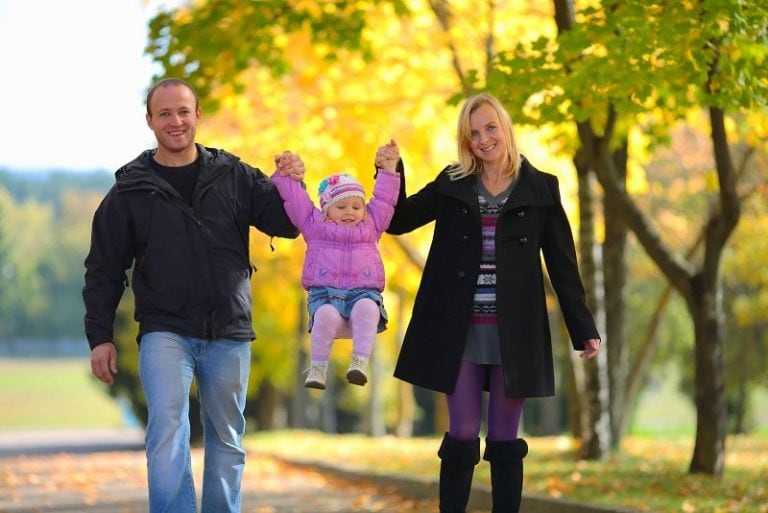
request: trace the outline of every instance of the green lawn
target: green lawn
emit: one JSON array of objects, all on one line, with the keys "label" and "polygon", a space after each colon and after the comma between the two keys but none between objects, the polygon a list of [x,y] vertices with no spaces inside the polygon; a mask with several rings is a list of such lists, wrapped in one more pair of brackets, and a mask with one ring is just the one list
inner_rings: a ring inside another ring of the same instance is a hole
[{"label": "green lawn", "polygon": [[641,436],[659,436],[663,437],[672,436],[685,436],[695,431],[695,409],[691,400],[681,394],[678,388],[679,376],[679,370],[671,363],[663,373],[665,379],[648,387],[641,393],[630,430],[630,434]]},{"label": "green lawn", "polygon": [[0,358],[0,430],[60,427],[120,427],[123,422],[120,408],[101,385],[90,375],[90,364],[87,358],[73,359],[14,359]]},{"label": "green lawn", "polygon": [[[525,491],[555,497],[614,506],[623,506],[645,512],[666,513],[768,513],[768,437],[728,437],[725,475],[720,480],[707,476],[687,474],[687,469],[692,451],[692,439],[664,437],[653,438],[633,436],[625,439],[621,451],[602,462],[577,461],[574,456],[575,445],[569,437],[528,437],[530,452],[525,461]],[[412,439],[400,439],[393,437],[372,438],[361,435],[330,435],[312,431],[275,431],[252,434],[246,437],[246,445],[249,450],[292,458],[342,465],[346,468],[381,473],[395,473],[436,479],[439,473],[439,461],[436,454],[440,443],[439,437]],[[482,460],[475,471],[475,482],[490,486],[489,465]]]}]

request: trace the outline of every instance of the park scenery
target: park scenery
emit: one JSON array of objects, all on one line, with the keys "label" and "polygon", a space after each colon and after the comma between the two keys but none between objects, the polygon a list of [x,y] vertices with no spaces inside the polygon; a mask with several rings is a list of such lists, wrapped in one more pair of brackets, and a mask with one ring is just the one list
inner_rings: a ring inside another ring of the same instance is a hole
[{"label": "park scenery", "polygon": [[[144,86],[166,75],[186,79],[198,89],[203,115],[196,139],[206,146],[224,148],[270,175],[276,154],[288,149],[302,155],[309,192],[330,172],[354,173],[371,193],[376,147],[395,138],[406,170],[408,193],[416,192],[456,158],[456,118],[463,99],[482,90],[496,95],[511,113],[520,150],[534,166],[558,177],[564,208],[573,227],[582,278],[604,342],[599,357],[585,362],[573,350],[550,287],[547,300],[555,356],[556,396],[526,402],[521,435],[530,443],[523,493],[658,513],[768,513],[768,238],[768,31],[768,4],[757,0],[681,2],[543,0],[539,1],[405,0],[222,2],[208,0],[161,8],[146,27],[146,51],[159,70]],[[273,239],[253,230],[250,241],[255,339],[246,409],[248,450],[281,458],[332,462],[366,471],[438,479],[437,449],[448,422],[444,396],[396,380],[393,370],[433,235],[432,224],[404,236],[383,235],[380,246],[387,277],[384,299],[390,319],[388,329],[377,336],[368,385],[352,388],[344,379],[350,341],[334,344],[326,391],[303,388],[309,362],[305,294],[300,284],[304,239]],[[0,433],[56,429],[143,428],[147,413],[140,384],[132,292],[128,287],[118,309],[115,328],[119,371],[110,388],[90,376],[81,294],[93,212],[113,182],[115,169],[41,169],[31,172],[0,166]],[[19,482],[3,469],[0,494],[10,495]],[[194,389],[191,396],[192,439],[200,443]],[[478,465],[477,480],[489,485],[488,465]]]}]

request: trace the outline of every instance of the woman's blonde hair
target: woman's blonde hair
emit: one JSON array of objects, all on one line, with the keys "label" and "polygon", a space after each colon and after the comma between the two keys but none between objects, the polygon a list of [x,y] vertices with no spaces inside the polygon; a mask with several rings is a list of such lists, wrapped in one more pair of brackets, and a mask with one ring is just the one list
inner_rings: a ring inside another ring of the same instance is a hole
[{"label": "woman's blonde hair", "polygon": [[457,164],[447,171],[453,181],[473,174],[479,174],[483,169],[482,161],[475,156],[471,149],[471,135],[470,118],[472,113],[481,106],[486,104],[492,107],[497,114],[506,140],[506,152],[509,158],[509,166],[505,173],[513,177],[520,168],[522,159],[517,144],[511,117],[498,99],[487,93],[481,93],[470,97],[466,100],[460,112],[457,129],[457,146],[459,159]]}]

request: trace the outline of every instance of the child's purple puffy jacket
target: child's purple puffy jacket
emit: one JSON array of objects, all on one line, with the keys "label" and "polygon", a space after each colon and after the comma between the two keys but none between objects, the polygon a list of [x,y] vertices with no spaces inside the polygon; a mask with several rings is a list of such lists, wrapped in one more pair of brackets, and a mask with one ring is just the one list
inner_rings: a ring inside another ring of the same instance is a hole
[{"label": "child's purple puffy jacket", "polygon": [[385,279],[383,264],[377,246],[379,239],[390,223],[398,197],[400,182],[400,174],[379,170],[371,199],[366,206],[366,217],[355,226],[338,225],[326,219],[320,209],[316,207],[301,183],[291,178],[273,174],[272,180],[285,202],[285,209],[291,221],[300,231],[307,244],[301,285],[306,289],[313,286],[324,286],[347,290],[355,288],[370,288],[383,291]]}]

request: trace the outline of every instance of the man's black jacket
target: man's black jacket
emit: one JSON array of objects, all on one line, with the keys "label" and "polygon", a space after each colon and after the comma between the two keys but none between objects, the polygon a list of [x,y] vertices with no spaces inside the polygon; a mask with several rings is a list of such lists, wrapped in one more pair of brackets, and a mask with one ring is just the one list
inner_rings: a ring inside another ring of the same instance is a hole
[{"label": "man's black jacket", "polygon": [[286,215],[281,198],[266,175],[227,152],[198,145],[200,172],[191,208],[170,185],[151,169],[150,161],[155,150],[148,150],[116,172],[116,182],[100,204],[94,216],[90,251],[85,261],[85,331],[90,347],[113,341],[113,326],[116,309],[127,284],[126,271],[133,266],[132,283],[135,299],[135,317],[139,324],[139,335],[152,331],[167,331],[204,339],[221,338],[252,341],[255,337],[251,321],[250,277],[252,268],[249,258],[249,227],[253,226],[268,235],[295,238],[298,232]]}]

